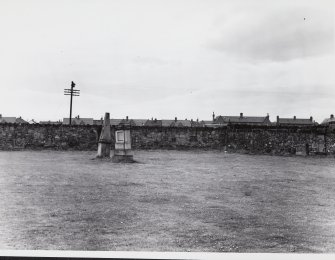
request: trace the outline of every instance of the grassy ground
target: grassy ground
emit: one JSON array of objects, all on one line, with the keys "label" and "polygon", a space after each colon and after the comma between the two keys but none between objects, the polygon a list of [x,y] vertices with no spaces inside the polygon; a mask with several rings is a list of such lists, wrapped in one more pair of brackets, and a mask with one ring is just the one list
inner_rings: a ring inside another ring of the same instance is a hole
[{"label": "grassy ground", "polygon": [[221,152],[136,151],[135,157],[141,163],[133,164],[115,164],[105,161],[91,160],[96,154],[91,152],[60,152],[48,151],[40,152],[0,152],[0,249],[42,249],[180,251],[237,252],[335,252],[335,158],[274,157],[227,154]]}]

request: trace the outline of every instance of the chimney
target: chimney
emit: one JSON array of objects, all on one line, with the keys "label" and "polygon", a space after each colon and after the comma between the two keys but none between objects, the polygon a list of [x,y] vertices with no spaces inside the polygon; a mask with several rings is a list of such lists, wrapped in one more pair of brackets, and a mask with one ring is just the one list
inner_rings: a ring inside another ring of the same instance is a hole
[{"label": "chimney", "polygon": [[310,119],[311,123],[313,121],[313,117],[311,115]]},{"label": "chimney", "polygon": [[0,118],[2,118],[2,114],[0,114]]},{"label": "chimney", "polygon": [[294,116],[293,119],[296,120],[296,116]]},{"label": "chimney", "polygon": [[279,116],[277,116],[277,123],[279,123]]},{"label": "chimney", "polygon": [[[333,113],[332,115],[331,113],[330,118],[333,119],[334,117]],[[0,113],[0,117],[1,119],[1,115]]]},{"label": "chimney", "polygon": [[243,113],[240,113],[240,118],[243,118]]},{"label": "chimney", "polygon": [[212,115],[213,121],[215,120],[215,115],[214,111]]},{"label": "chimney", "polygon": [[126,121],[128,121],[128,116],[126,116]]},{"label": "chimney", "polygon": [[199,119],[197,117],[197,122],[199,122]]},{"label": "chimney", "polygon": [[177,117],[175,117],[175,122],[177,122]]},{"label": "chimney", "polygon": [[154,121],[157,122],[157,118],[156,117]]}]

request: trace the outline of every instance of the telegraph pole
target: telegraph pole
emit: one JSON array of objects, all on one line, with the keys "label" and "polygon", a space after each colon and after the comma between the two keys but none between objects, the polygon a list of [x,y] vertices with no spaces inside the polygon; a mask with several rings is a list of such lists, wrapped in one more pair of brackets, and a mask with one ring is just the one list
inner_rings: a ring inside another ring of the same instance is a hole
[{"label": "telegraph pole", "polygon": [[70,112],[69,125],[71,125],[72,117],[72,102],[73,96],[79,96],[80,94],[80,90],[74,90],[74,88],[76,84],[72,81],[71,84],[71,89],[64,89],[64,95],[68,95],[72,96],[70,98]]}]

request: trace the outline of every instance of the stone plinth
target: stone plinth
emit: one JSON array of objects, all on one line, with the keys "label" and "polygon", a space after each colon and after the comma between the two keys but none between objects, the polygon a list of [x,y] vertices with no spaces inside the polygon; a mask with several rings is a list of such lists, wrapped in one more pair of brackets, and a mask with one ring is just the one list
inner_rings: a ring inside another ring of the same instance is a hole
[{"label": "stone plinth", "polygon": [[131,149],[131,136],[129,126],[123,126],[122,129],[119,129],[115,131],[115,147],[114,154],[112,158],[113,162],[134,162],[133,157],[133,152]]}]

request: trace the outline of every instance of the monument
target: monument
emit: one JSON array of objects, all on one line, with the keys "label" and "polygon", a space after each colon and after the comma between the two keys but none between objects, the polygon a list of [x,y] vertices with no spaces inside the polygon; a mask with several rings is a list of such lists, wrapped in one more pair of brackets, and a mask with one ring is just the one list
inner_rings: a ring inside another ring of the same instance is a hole
[{"label": "monument", "polygon": [[125,123],[117,127],[115,131],[115,147],[114,154],[112,158],[113,163],[114,162],[135,162],[133,158],[133,152],[131,148],[131,139],[130,124]]},{"label": "monument", "polygon": [[111,135],[110,117],[109,113],[105,113],[104,121],[103,124],[102,129],[98,143],[98,151],[97,158],[110,158],[110,153],[112,140]]}]

